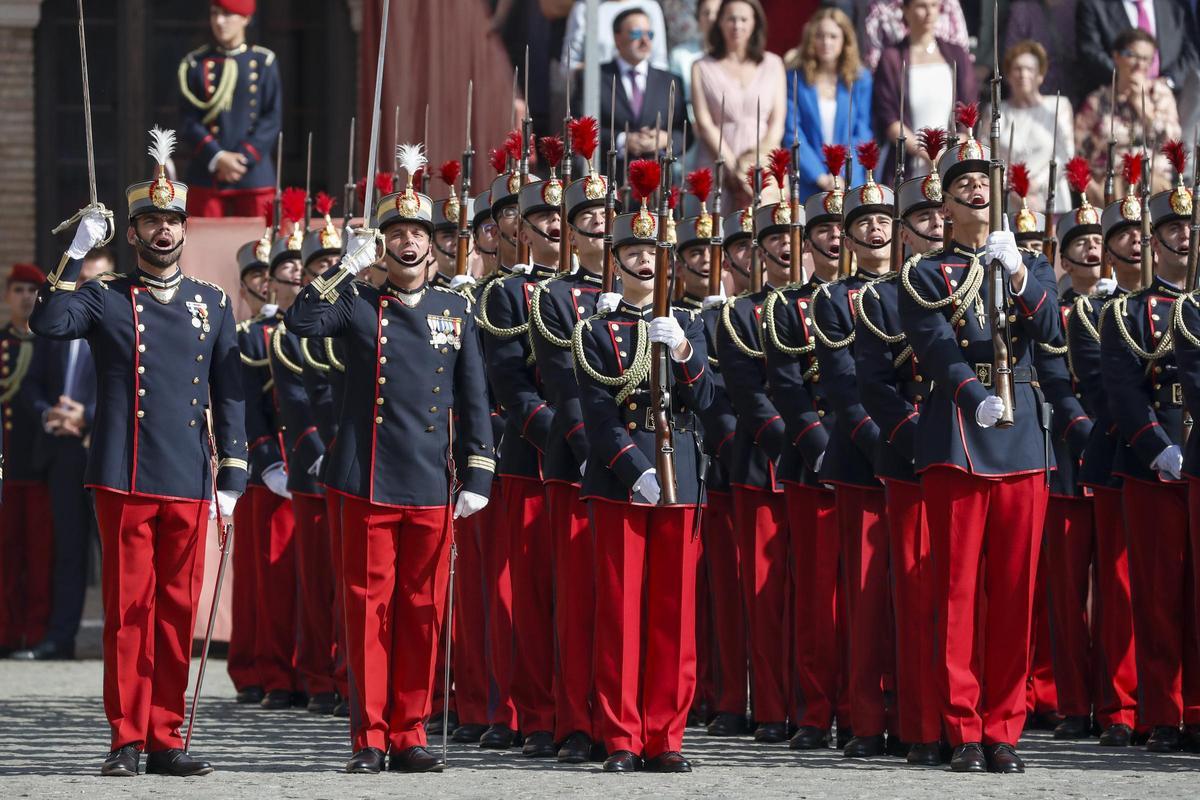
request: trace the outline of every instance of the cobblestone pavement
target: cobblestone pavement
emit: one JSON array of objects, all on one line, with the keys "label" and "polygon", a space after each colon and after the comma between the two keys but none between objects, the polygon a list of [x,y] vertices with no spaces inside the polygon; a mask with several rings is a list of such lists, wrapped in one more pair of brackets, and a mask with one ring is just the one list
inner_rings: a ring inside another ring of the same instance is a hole
[{"label": "cobblestone pavement", "polygon": [[525,796],[620,797],[685,796],[692,797],[891,798],[969,797],[976,798],[1154,798],[1195,797],[1200,793],[1200,755],[1152,756],[1137,748],[1110,752],[1091,743],[1056,743],[1045,734],[1028,735],[1021,748],[1030,770],[1023,776],[957,776],[943,770],[912,768],[891,757],[850,763],[833,750],[796,755],[784,746],[760,746],[747,739],[715,740],[691,730],[685,749],[696,767],[691,776],[602,775],[596,765],[567,766],[525,759],[515,750],[501,753],[451,745],[449,770],[441,775],[349,776],[338,772],[350,751],[344,721],[314,716],[301,710],[273,712],[235,705],[222,660],[211,661],[192,751],[212,760],[218,771],[207,777],[182,780],[143,775],[133,779],[102,779],[97,773],[108,743],[101,699],[101,663],[90,660],[30,665],[0,661],[0,798],[44,798],[177,797],[255,799],[434,796],[511,798]]}]

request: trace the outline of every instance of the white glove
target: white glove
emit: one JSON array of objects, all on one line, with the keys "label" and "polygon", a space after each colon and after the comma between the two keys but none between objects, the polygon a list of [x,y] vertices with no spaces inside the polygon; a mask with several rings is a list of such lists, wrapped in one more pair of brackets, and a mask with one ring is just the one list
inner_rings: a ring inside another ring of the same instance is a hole
[{"label": "white glove", "polygon": [[726,302],[726,297],[722,290],[722,294],[706,296],[702,303],[702,309],[707,310],[721,306]]},{"label": "white glove", "polygon": [[602,292],[597,299],[596,310],[597,313],[610,313],[616,310],[623,298],[622,294],[614,292]]},{"label": "white glove", "polygon": [[264,483],[270,491],[278,496],[290,499],[291,494],[287,487],[287,474],[283,462],[276,462],[263,470],[262,477]]},{"label": "white glove", "polygon": [[523,263],[517,264],[511,267],[511,271],[515,274],[530,274],[532,271],[532,264]]},{"label": "white glove", "polygon": [[679,347],[686,342],[686,337],[680,323],[672,316],[665,316],[652,319],[649,326],[649,338],[651,342],[665,344],[670,351],[672,359],[676,361],[687,360],[676,357],[676,352]]},{"label": "white glove", "polygon": [[81,259],[92,249],[102,243],[107,236],[109,221],[103,213],[93,208],[84,213],[78,225],[71,245],[67,252],[68,256],[73,259]]},{"label": "white glove", "polygon": [[823,451],[817,458],[814,466],[813,471],[819,473],[825,456],[825,451]]},{"label": "white glove", "polygon": [[308,475],[315,477],[319,474],[323,461],[323,454],[320,454],[307,471]]},{"label": "white glove", "polygon": [[272,303],[266,303],[261,307],[260,311],[263,317],[269,318],[274,317],[279,310],[278,304]]},{"label": "white glove", "polygon": [[241,494],[232,491],[224,490],[217,490],[217,503],[220,512],[220,516],[227,522],[231,522],[235,507]]},{"label": "white glove", "polygon": [[1097,282],[1094,289],[1094,295],[1097,297],[1108,297],[1115,293],[1118,285],[1114,278],[1100,278]]},{"label": "white glove", "polygon": [[1017,247],[1014,234],[1008,230],[1007,229],[990,233],[986,241],[984,262],[989,263],[995,260],[1000,261],[1007,275],[1011,277],[1018,272],[1023,263],[1021,255]]},{"label": "white glove", "polygon": [[1180,480],[1183,461],[1181,448],[1177,445],[1170,445],[1160,452],[1151,464],[1151,468],[1157,471],[1160,479],[1164,481]]},{"label": "white glove", "polygon": [[464,286],[476,284],[476,279],[472,276],[468,274],[456,275],[452,277],[449,283],[449,289],[456,290]]},{"label": "white glove", "polygon": [[645,471],[638,479],[635,483],[632,490],[635,495],[640,495],[648,503],[652,505],[657,505],[661,497],[661,488],[656,475],[656,470],[652,468]]},{"label": "white glove", "polygon": [[997,396],[993,395],[984,399],[977,408],[975,415],[976,422],[980,427],[988,428],[994,427],[1002,415],[1004,410],[1004,403],[1002,399]]},{"label": "white glove", "polygon": [[360,229],[350,229],[350,240],[341,263],[344,268],[354,276],[378,261],[377,236],[376,231]]},{"label": "white glove", "polygon": [[489,498],[469,491],[464,490],[460,494],[455,506],[454,513],[454,519],[466,518],[480,511],[488,505]]}]

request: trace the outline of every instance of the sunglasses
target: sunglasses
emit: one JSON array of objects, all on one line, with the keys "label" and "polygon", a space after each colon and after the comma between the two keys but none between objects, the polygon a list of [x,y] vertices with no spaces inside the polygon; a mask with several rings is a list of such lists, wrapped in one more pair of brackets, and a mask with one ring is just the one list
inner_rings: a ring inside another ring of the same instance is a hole
[{"label": "sunglasses", "polygon": [[1145,63],[1149,63],[1153,61],[1153,52],[1149,55],[1143,55],[1130,49],[1126,49],[1119,52],[1119,54],[1124,58]]},{"label": "sunglasses", "polygon": [[654,31],[651,30],[636,29],[629,31],[628,35],[631,40],[636,41],[642,39],[644,36],[648,41],[653,41],[655,37]]}]

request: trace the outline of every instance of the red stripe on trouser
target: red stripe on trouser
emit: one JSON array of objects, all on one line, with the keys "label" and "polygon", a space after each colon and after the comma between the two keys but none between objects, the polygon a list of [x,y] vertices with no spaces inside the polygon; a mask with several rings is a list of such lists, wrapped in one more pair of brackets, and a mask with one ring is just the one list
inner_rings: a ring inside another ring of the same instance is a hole
[{"label": "red stripe on trouser", "polygon": [[489,723],[517,729],[517,717],[511,691],[514,662],[514,646],[512,576],[511,562],[514,536],[510,535],[507,511],[508,501],[505,489],[511,480],[507,478],[497,483],[493,482],[492,506],[499,494],[499,505],[492,510],[490,531],[480,539],[485,571],[485,590],[488,608],[487,643],[487,666],[490,680]]},{"label": "red stripe on trouser", "polygon": [[336,690],[341,697],[349,698],[349,685],[343,585],[341,519],[341,494],[335,491],[326,489],[325,499],[326,509],[326,520],[329,532],[329,548],[331,557],[334,591],[332,607],[333,611],[334,648],[333,679]]},{"label": "red stripe on trouser", "polygon": [[235,507],[233,517],[235,544],[231,557],[232,575],[230,610],[231,625],[227,659],[227,671],[234,685],[238,690],[262,685],[255,656],[257,621],[256,606],[257,591],[254,552],[255,531],[254,498],[259,493],[269,491],[264,486],[250,485]]},{"label": "red stripe on trouser", "polygon": [[934,666],[934,592],[933,569],[929,549],[929,533],[920,484],[885,480],[895,621],[896,683],[898,731],[901,740],[912,743],[936,742],[941,736],[941,710]]},{"label": "red stripe on trouser", "polygon": [[564,483],[550,483],[545,486],[550,528],[553,533],[554,584],[554,603],[556,638],[556,672],[554,676],[555,738],[560,741],[577,731],[593,736],[593,645],[595,614],[595,568],[592,537],[586,506],[579,500],[579,487]]},{"label": "red stripe on trouser", "polygon": [[1112,489],[1095,489],[1093,497],[1096,530],[1093,642],[1096,679],[1095,715],[1098,724],[1104,727],[1116,724],[1136,726],[1137,674],[1126,533],[1124,521],[1122,491]]},{"label": "red stripe on trouser", "polygon": [[840,485],[835,490],[838,520],[842,541],[842,559],[846,577],[848,618],[850,638],[850,658],[847,666],[848,686],[852,728],[856,736],[872,736],[884,733],[887,727],[887,711],[884,696],[884,680],[893,674],[893,644],[895,636],[889,593],[889,538],[884,492],[880,489]]},{"label": "red stripe on trouser", "polygon": [[739,563],[733,497],[727,493],[709,493],[707,507],[703,510],[702,525],[703,562],[707,575],[707,592],[703,599],[707,604],[711,618],[712,641],[708,656],[711,661],[715,691],[713,711],[742,715],[746,711],[748,670],[747,657],[747,629],[739,577]]},{"label": "red stripe on trouser", "polygon": [[485,660],[486,610],[481,542],[483,538],[495,535],[493,524],[495,509],[490,502],[483,510],[466,519],[455,522],[457,554],[455,569],[455,599],[452,660],[455,708],[461,724],[486,724],[488,719],[488,677]]},{"label": "red stripe on trouser", "polygon": [[299,626],[297,652],[297,669],[309,694],[329,693],[335,690],[333,677],[335,656],[333,610],[334,583],[329,555],[329,540],[324,497],[297,494],[292,497],[295,528],[295,542],[299,587]]},{"label": "red stripe on trouser", "polygon": [[294,543],[294,526],[292,502],[267,491],[254,497],[256,582],[258,594],[256,606],[259,620],[264,622],[257,634],[256,659],[264,690],[292,690],[299,688],[295,665],[297,637],[297,570]]},{"label": "red stripe on trouser", "polygon": [[1093,696],[1092,683],[1095,672],[1092,668],[1091,632],[1095,627],[1090,619],[1088,603],[1095,543],[1095,527],[1091,497],[1069,498],[1052,496],[1049,500],[1043,539],[1042,569],[1051,629],[1053,672],[1055,681],[1058,713],[1071,716],[1086,716],[1091,713]]},{"label": "red stripe on trouser", "polygon": [[435,668],[448,580],[448,509],[440,507],[400,509],[375,505],[358,497],[344,496],[342,502],[344,590],[348,649],[353,693],[351,736],[355,751],[368,747],[398,750],[427,743],[423,725],[431,711]]},{"label": "red stripe on trouser", "polygon": [[1186,485],[1147,482],[1126,478],[1123,487],[1134,625],[1138,645],[1136,651],[1139,696],[1138,719],[1143,726],[1176,726],[1182,721],[1189,724],[1200,723],[1200,653],[1197,649],[1195,592],[1188,526],[1189,491]]},{"label": "red stripe on trouser", "polygon": [[94,495],[102,552],[104,695],[105,712],[112,730],[111,749],[135,743],[148,752],[183,747],[179,730],[184,718],[192,640],[204,569],[204,548],[199,537],[207,533],[208,501],[160,500],[97,489]]},{"label": "red stripe on trouser", "polygon": [[843,662],[844,644],[839,634],[839,587],[840,540],[834,494],[828,489],[788,483],[785,488],[791,545],[791,566],[794,589],[794,650],[796,685],[793,719],[796,725],[827,729],[831,727],[839,697]]},{"label": "red stripe on trouser", "polygon": [[737,517],[740,573],[747,618],[754,719],[760,723],[783,722],[787,718],[788,679],[790,656],[790,635],[784,622],[788,595],[788,527],[784,494],[740,488],[733,490]]},{"label": "red stripe on trouser", "polygon": [[3,501],[0,505],[0,598],[0,646],[16,647],[37,645],[43,639],[51,610],[52,577],[54,560],[50,495],[47,485],[41,482],[7,481],[3,487]]},{"label": "red stripe on trouser", "polygon": [[693,507],[650,507],[596,500],[591,506],[595,543],[596,579],[595,693],[599,711],[596,727],[609,753],[625,749],[652,759],[665,752],[681,750],[687,714],[693,699],[696,681],[695,628],[695,579],[699,541],[692,536]]},{"label": "red stripe on trouser", "polygon": [[[943,724],[952,746],[967,742],[1016,743],[1024,726],[1026,681],[1029,663],[1029,639],[1035,576],[1048,493],[1041,474],[985,479],[948,467],[933,467],[923,473],[922,484],[928,520],[935,581],[937,672],[943,710]],[[978,606],[985,594],[993,599],[983,614]],[[982,646],[986,629],[986,649]]]},{"label": "red stripe on trouser", "polygon": [[1057,708],[1057,691],[1055,683],[1052,657],[1053,641],[1051,629],[1047,584],[1049,579],[1043,566],[1043,560],[1039,559],[1038,572],[1035,578],[1035,591],[1031,619],[1029,664],[1026,685],[1026,706],[1027,714],[1038,712],[1054,713]]},{"label": "red stripe on trouser", "polygon": [[502,483],[507,521],[506,532],[510,539],[513,626],[515,647],[510,692],[516,708],[520,730],[527,735],[537,731],[553,731],[555,706],[553,688],[554,666],[554,636],[553,543],[546,509],[544,485],[539,481],[509,477]]}]

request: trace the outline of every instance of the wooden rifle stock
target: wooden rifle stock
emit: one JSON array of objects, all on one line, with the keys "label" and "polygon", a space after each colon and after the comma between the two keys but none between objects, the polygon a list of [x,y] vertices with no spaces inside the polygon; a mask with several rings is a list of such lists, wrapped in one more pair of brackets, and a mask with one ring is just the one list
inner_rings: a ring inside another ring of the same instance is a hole
[{"label": "wooden rifle stock", "polygon": [[1187,291],[1191,292],[1197,290],[1197,275],[1200,264],[1200,131],[1198,131],[1194,145],[1193,160],[1192,212],[1190,224],[1186,287]]},{"label": "wooden rifle stock", "polygon": [[[1007,326],[1007,298],[1008,290],[1005,270],[999,260],[993,260],[987,267],[987,282],[991,290],[988,309],[988,318],[993,348],[992,378],[995,395],[1003,401],[1003,410],[996,424],[996,428],[1007,428],[1014,425],[1015,396]],[[1004,229],[1003,211],[1004,199],[1004,165],[999,158],[1000,116],[1000,78],[996,67],[992,80],[991,111],[992,115],[990,145],[992,157],[990,169],[989,231],[996,232]]]},{"label": "wooden rifle stock", "polygon": [[[656,470],[661,489],[660,505],[674,505],[677,498],[671,420],[671,401],[669,383],[670,355],[665,344],[654,344],[651,367],[651,391],[656,443]],[[657,233],[653,314],[655,318],[671,315],[669,274],[671,246],[667,240],[668,216],[670,212],[667,199],[670,192],[670,156],[663,157],[662,182]]]}]

